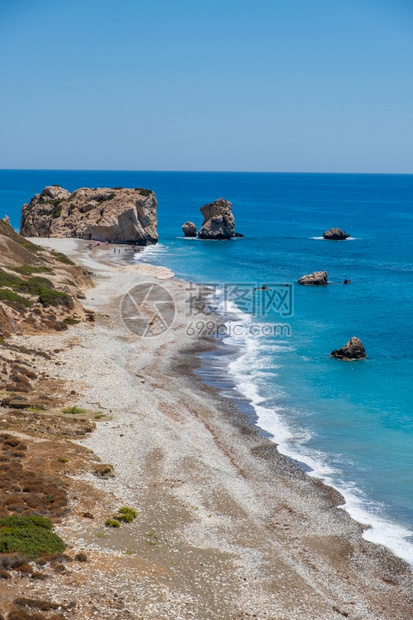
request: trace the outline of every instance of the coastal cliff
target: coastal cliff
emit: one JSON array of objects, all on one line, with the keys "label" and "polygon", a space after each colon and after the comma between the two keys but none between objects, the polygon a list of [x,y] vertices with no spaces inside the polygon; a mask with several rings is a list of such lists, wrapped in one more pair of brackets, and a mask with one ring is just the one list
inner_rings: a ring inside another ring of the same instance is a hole
[{"label": "coastal cliff", "polygon": [[157,225],[157,200],[153,191],[141,188],[132,189],[118,188],[81,188],[71,193],[58,185],[45,187],[41,193],[34,196],[30,202],[22,207],[20,231],[24,237],[69,237],[106,242],[131,243],[143,246],[158,243]]}]

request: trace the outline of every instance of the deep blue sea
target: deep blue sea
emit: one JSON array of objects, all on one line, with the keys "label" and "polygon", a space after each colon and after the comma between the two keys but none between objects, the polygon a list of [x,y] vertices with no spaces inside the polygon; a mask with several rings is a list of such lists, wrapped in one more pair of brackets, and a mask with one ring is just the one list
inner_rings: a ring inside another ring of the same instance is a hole
[{"label": "deep blue sea", "polygon": [[[238,391],[253,404],[259,425],[274,437],[281,451],[310,466],[313,473],[338,488],[346,498],[346,509],[360,521],[371,524],[364,537],[385,544],[413,564],[413,391],[412,387],[413,269],[413,175],[391,175],[215,173],[47,171],[0,171],[0,216],[7,214],[18,229],[20,207],[45,186],[57,183],[71,191],[83,186],[148,187],[157,193],[160,243],[139,255],[138,259],[170,267],[177,275],[194,282],[215,285],[221,302],[225,291],[231,292],[232,321],[222,342],[239,346],[235,357],[233,348],[222,371],[229,374]],[[246,237],[227,241],[204,241],[182,238],[181,226],[187,219],[201,225],[200,206],[221,196],[232,201],[237,230]],[[369,357],[359,362],[343,362],[330,358],[331,351],[344,345],[353,336],[360,337]],[[301,287],[295,284],[300,276],[316,270],[328,270],[330,283],[327,287]],[[269,283],[278,291],[275,300],[262,298],[253,315],[253,298],[244,292]],[[321,234],[330,227],[341,227],[352,236],[345,242],[324,241]],[[272,325],[288,325],[289,332],[272,334]],[[293,298],[281,305],[283,290]],[[196,316],[189,316],[188,322],[197,330]],[[274,285],[293,283],[291,288]],[[351,284],[343,285],[344,278],[351,279]],[[234,324],[240,328],[234,336]]]}]

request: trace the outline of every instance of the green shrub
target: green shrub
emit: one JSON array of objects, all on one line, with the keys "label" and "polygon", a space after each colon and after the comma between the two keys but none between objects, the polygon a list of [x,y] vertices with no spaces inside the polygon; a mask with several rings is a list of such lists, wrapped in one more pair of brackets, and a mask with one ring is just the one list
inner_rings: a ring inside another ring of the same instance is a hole
[{"label": "green shrub", "polygon": [[131,515],[133,519],[137,517],[138,513],[137,512],[134,508],[125,506],[122,506],[119,510],[118,512],[122,514],[126,514]]},{"label": "green shrub", "polygon": [[76,319],[72,317],[66,317],[63,322],[68,325],[74,325],[80,323],[80,320]]},{"label": "green shrub", "polygon": [[62,409],[62,412],[66,414],[81,414],[86,413],[86,410],[79,407],[75,405],[74,405]]},{"label": "green shrub", "polygon": [[64,457],[59,457],[57,460],[61,463],[65,464],[66,463],[68,462],[68,459]]},{"label": "green shrub", "polygon": [[99,203],[100,203],[111,200],[117,195],[113,192],[106,196],[100,196],[95,200]]},{"label": "green shrub", "polygon": [[52,254],[55,259],[62,263],[69,265],[75,265],[75,263],[64,254],[55,250],[52,250]]},{"label": "green shrub", "polygon": [[53,273],[52,269],[49,268],[45,266],[39,266],[23,265],[18,267],[14,267],[8,266],[8,269],[27,276],[36,273]]},{"label": "green shrub", "polygon": [[21,278],[13,274],[8,273],[1,269],[0,270],[0,287],[9,287],[11,288],[17,285],[22,283],[23,281]]},{"label": "green shrub", "polygon": [[55,306],[56,307],[61,306],[69,309],[73,309],[74,305],[73,299],[66,293],[54,290],[43,288],[39,295],[38,301],[45,307]]},{"label": "green shrub", "polygon": [[124,506],[122,506],[118,511],[118,515],[114,515],[114,519],[115,519],[122,522],[130,523],[136,518],[138,514],[136,510],[130,507]]},{"label": "green shrub", "polygon": [[60,216],[62,212],[62,205],[63,199],[51,199],[44,201],[44,204],[49,204],[53,207],[50,211],[46,211],[44,210],[39,213],[43,214],[52,215],[54,219],[55,218],[60,217]]},{"label": "green shrub", "polygon": [[44,251],[43,250],[43,248],[24,239],[23,241],[19,241],[18,239],[15,240],[23,247],[29,251],[35,253]]},{"label": "green shrub", "polygon": [[28,280],[22,282],[15,286],[15,289],[20,292],[29,294],[34,295],[39,295],[54,288],[53,283],[48,279],[44,277],[38,276],[34,276]]},{"label": "green shrub", "polygon": [[0,289],[0,300],[3,301],[8,305],[20,311],[24,311],[24,310],[32,305],[32,302],[28,299],[19,295],[16,293],[8,289]]},{"label": "green shrub", "polygon": [[120,525],[120,521],[114,518],[112,519],[107,519],[105,522],[105,526],[108,527],[119,528],[121,524]]},{"label": "green shrub", "polygon": [[0,519],[0,553],[21,553],[35,559],[41,554],[48,553],[52,554],[59,553],[65,550],[66,546],[62,539],[53,531],[53,525],[50,520],[43,517],[31,515],[29,516],[11,515],[11,516]]},{"label": "green shrub", "polygon": [[153,193],[153,191],[148,189],[142,188],[142,187],[140,188],[135,188],[135,191],[139,191],[141,195],[148,196],[152,195]]}]

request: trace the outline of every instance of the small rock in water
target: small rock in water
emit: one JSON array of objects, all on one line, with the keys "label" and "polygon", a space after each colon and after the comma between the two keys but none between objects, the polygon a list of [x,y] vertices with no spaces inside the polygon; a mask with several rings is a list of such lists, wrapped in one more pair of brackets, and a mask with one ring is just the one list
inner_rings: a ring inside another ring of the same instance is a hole
[{"label": "small rock in water", "polygon": [[317,286],[322,286],[328,284],[328,275],[326,271],[319,271],[303,276],[298,280],[298,284],[302,285]]},{"label": "small rock in water", "polygon": [[350,237],[351,236],[338,228],[331,228],[323,233],[323,235],[324,239],[333,240],[344,240]]},{"label": "small rock in water", "polygon": [[348,360],[355,359],[362,359],[366,357],[366,353],[363,345],[360,339],[356,337],[352,337],[341,349],[332,351],[330,356],[340,359]]},{"label": "small rock in water", "polygon": [[187,237],[196,237],[197,233],[197,228],[195,224],[193,222],[187,221],[186,223],[182,225],[182,230],[186,238]]}]

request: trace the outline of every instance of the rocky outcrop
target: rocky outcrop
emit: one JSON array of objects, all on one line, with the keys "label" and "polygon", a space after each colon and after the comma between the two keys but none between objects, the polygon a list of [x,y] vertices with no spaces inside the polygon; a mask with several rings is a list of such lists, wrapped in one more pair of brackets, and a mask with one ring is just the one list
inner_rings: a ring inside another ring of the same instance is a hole
[{"label": "rocky outcrop", "polygon": [[202,239],[228,239],[235,236],[235,223],[232,211],[232,203],[222,198],[218,198],[215,202],[205,205],[200,209],[204,219],[201,229],[199,231],[198,236]]},{"label": "rocky outcrop", "polygon": [[313,286],[322,286],[328,284],[328,275],[326,271],[319,271],[311,273],[312,274],[302,276],[298,281],[298,284],[302,285]]},{"label": "rocky outcrop", "polygon": [[154,192],[141,188],[134,189],[114,188],[81,188],[71,193],[57,185],[44,188],[41,194],[36,194],[29,203],[22,207],[20,233],[26,237],[72,237],[105,242],[132,243],[139,245],[155,244],[158,240],[157,227],[157,201]]},{"label": "rocky outcrop", "polygon": [[323,238],[329,240],[344,240],[350,237],[351,236],[338,228],[331,228],[323,233]]},{"label": "rocky outcrop", "polygon": [[192,222],[188,221],[182,226],[182,230],[186,238],[187,237],[196,237],[197,233],[197,228],[195,224]]},{"label": "rocky outcrop", "polygon": [[366,353],[363,345],[360,339],[356,337],[352,337],[341,349],[332,351],[331,356],[340,359],[348,360],[357,359],[362,359],[366,357]]}]

